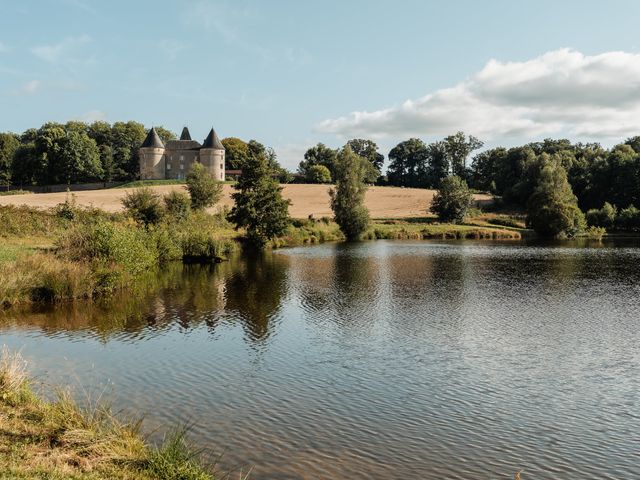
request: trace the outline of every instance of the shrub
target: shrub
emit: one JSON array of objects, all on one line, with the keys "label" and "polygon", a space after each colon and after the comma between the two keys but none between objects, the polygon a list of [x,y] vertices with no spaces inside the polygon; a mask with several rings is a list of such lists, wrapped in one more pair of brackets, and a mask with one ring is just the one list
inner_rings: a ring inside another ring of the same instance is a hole
[{"label": "shrub", "polygon": [[192,208],[198,210],[204,209],[213,205],[220,200],[222,193],[222,183],[215,180],[212,175],[208,173],[205,167],[199,163],[195,163],[191,168],[186,178],[187,186],[190,195]]},{"label": "shrub", "polygon": [[438,216],[439,220],[448,223],[461,223],[467,214],[472,202],[472,195],[465,180],[457,176],[451,176],[442,180],[441,185],[434,198],[430,207],[430,211]]},{"label": "shrub", "polygon": [[124,208],[128,215],[146,226],[152,224],[156,224],[162,219],[162,207],[160,201],[160,196],[154,192],[150,187],[139,187],[130,192],[127,192],[122,202]]},{"label": "shrub", "polygon": [[586,219],[589,226],[602,227],[609,230],[615,227],[617,212],[617,208],[606,201],[601,209],[592,209],[587,212]]},{"label": "shrub", "polygon": [[95,262],[108,265],[115,264],[120,266],[129,273],[136,274],[151,268],[158,264],[158,252],[153,237],[143,230],[134,227],[108,222],[100,221],[95,224],[82,225],[70,231],[59,239],[58,244],[60,254],[73,261]]},{"label": "shrub", "polygon": [[68,189],[65,202],[57,205],[54,209],[56,216],[65,219],[69,220],[73,220],[77,217],[78,213],[78,209],[75,194],[70,193]]},{"label": "shrub", "polygon": [[370,221],[369,213],[364,204],[364,200],[367,188],[365,181],[367,170],[366,160],[355,154],[347,144],[338,154],[335,163],[335,188],[330,189],[331,205],[335,219],[348,241],[358,240],[367,229]]},{"label": "shrub", "polygon": [[640,210],[633,205],[630,206],[620,211],[616,219],[616,227],[622,230],[635,230],[640,228]]},{"label": "shrub", "polygon": [[173,218],[179,220],[183,220],[188,216],[191,206],[191,201],[188,195],[183,192],[173,190],[163,197],[166,213]]},{"label": "shrub", "polygon": [[322,184],[331,182],[331,172],[326,166],[322,165],[313,165],[307,169],[306,175],[306,179],[309,183],[313,183]]},{"label": "shrub", "polygon": [[204,231],[190,231],[183,236],[181,240],[182,256],[183,261],[190,263],[197,262],[209,262],[222,260],[235,250],[235,244],[232,240],[218,239],[212,236],[211,234]]}]

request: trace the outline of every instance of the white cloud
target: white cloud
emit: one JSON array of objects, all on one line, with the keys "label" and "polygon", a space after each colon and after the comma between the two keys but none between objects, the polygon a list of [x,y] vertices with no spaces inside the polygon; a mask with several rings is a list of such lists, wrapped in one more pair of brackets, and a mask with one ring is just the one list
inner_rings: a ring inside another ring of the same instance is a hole
[{"label": "white cloud", "polygon": [[41,87],[41,82],[38,80],[31,80],[26,82],[22,85],[18,91],[19,94],[26,95],[32,95],[38,92]]},{"label": "white cloud", "polygon": [[106,121],[107,117],[106,113],[102,111],[98,110],[90,110],[74,118],[76,120],[85,122],[90,123],[97,121]]},{"label": "white cloud", "polygon": [[31,48],[31,51],[34,55],[43,60],[53,64],[68,60],[73,60],[69,56],[73,50],[80,46],[91,42],[91,38],[87,35],[82,35],[77,37],[68,37],[55,44],[38,46]]},{"label": "white cloud", "polygon": [[2,42],[0,42],[0,53],[5,53],[10,51],[10,47]]},{"label": "white cloud", "polygon": [[503,62],[491,60],[476,74],[452,87],[436,91],[416,100],[407,100],[403,104],[380,110],[355,112],[339,118],[325,120],[316,125],[315,131],[343,136],[370,136],[375,138],[444,135],[461,130],[488,140],[559,135],[603,139],[640,133],[640,54],[612,52],[589,56],[570,49],[560,49],[524,62]]},{"label": "white cloud", "polygon": [[308,140],[307,143],[291,143],[279,145],[273,147],[277,155],[278,162],[284,167],[292,171],[296,171],[299,163],[304,158],[304,154],[310,146],[314,144],[313,140]]}]

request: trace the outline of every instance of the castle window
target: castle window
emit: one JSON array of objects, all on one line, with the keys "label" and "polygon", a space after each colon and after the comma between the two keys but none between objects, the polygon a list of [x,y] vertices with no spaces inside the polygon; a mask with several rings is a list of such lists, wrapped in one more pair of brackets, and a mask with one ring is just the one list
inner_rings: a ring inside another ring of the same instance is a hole
[{"label": "castle window", "polygon": [[171,164],[167,164],[167,170],[171,170]]},{"label": "castle window", "polygon": [[181,170],[184,170],[184,164],[181,164],[180,167]]},{"label": "castle window", "polygon": [[220,167],[221,171],[223,169],[223,165],[221,162]]},{"label": "castle window", "polygon": [[180,155],[180,161],[183,162],[184,160],[184,155]]}]

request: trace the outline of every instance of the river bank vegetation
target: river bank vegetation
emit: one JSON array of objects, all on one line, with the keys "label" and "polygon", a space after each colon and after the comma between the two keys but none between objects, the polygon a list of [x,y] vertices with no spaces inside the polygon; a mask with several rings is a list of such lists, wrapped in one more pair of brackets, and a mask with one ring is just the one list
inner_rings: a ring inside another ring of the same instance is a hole
[{"label": "river bank vegetation", "polygon": [[22,479],[45,478],[53,480],[99,480],[103,479],[152,480],[213,480],[220,477],[213,472],[213,466],[206,468],[203,453],[192,449],[186,441],[184,429],[168,432],[163,443],[157,447],[148,443],[141,432],[142,421],[114,415],[108,405],[100,401],[88,402],[84,408],[74,401],[69,390],[58,390],[54,401],[45,400],[34,388],[35,384],[28,374],[26,363],[19,353],[11,353],[4,347],[0,354],[0,419],[3,427],[0,433],[0,470],[2,478]]}]

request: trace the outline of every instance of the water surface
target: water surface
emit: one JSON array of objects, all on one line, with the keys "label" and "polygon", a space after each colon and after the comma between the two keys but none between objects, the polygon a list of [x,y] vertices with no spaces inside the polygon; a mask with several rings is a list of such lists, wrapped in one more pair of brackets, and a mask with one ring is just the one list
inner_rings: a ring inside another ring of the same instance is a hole
[{"label": "water surface", "polygon": [[253,479],[369,479],[483,479],[510,478],[522,468],[526,479],[625,479],[637,477],[640,460],[640,332],[640,250],[634,245],[533,245],[485,242],[375,242],[352,245],[335,244],[283,250],[255,258],[241,258],[211,267],[176,267],[162,274],[155,289],[125,296],[105,305],[78,304],[51,311],[9,313],[0,318],[0,342],[21,350],[44,385],[78,383],[91,393],[106,391],[118,409],[145,415],[149,432],[188,422],[193,424],[191,439],[222,456],[220,466],[225,469],[253,469]]}]

